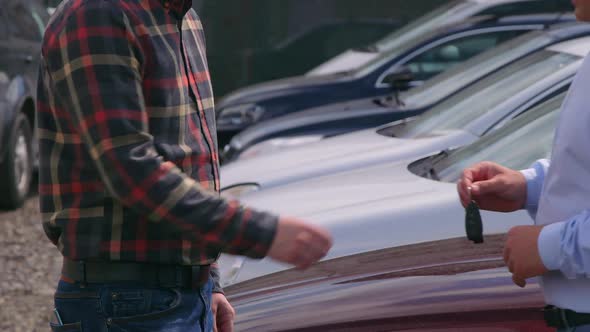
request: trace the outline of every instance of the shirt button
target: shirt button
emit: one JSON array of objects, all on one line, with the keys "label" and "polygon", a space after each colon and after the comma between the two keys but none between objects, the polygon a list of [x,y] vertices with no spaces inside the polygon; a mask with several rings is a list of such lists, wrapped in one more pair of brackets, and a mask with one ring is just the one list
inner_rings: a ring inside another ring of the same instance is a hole
[{"label": "shirt button", "polygon": [[119,296],[118,295],[117,293],[112,293],[111,298],[112,296],[112,300],[117,300]]},{"label": "shirt button", "polygon": [[112,323],[112,318],[108,318],[106,321],[107,325],[111,325]]}]

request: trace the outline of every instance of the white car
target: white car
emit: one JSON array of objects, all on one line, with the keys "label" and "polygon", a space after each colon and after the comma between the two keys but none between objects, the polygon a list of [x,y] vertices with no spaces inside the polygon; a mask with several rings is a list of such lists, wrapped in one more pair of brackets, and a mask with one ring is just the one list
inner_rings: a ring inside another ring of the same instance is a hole
[{"label": "white car", "polygon": [[[528,112],[497,131],[468,146],[453,151],[440,153],[414,162],[388,163],[343,173],[316,178],[286,186],[278,187],[249,194],[241,197],[243,204],[285,215],[296,216],[327,228],[334,236],[334,247],[325,259],[332,259],[358,253],[391,247],[465,236],[465,211],[459,202],[455,184],[465,167],[479,161],[487,160],[494,161],[515,169],[528,168],[535,160],[549,157],[556,121],[565,93],[561,93]],[[267,259],[259,261],[223,254],[220,263],[223,281],[227,284],[243,282],[267,274],[284,270],[289,267]],[[501,213],[482,211],[485,235],[500,234],[517,225],[533,224],[527,212]]]},{"label": "white car", "polygon": [[517,61],[460,92],[418,117],[377,128],[355,132],[296,147],[279,152],[236,161],[221,168],[222,189],[226,195],[237,195],[250,191],[263,190],[311,178],[379,164],[417,158],[439,151],[469,144],[488,132],[498,128],[511,119],[518,116],[540,102],[567,89],[585,55],[590,52],[590,37],[583,37],[554,45],[529,55]]}]

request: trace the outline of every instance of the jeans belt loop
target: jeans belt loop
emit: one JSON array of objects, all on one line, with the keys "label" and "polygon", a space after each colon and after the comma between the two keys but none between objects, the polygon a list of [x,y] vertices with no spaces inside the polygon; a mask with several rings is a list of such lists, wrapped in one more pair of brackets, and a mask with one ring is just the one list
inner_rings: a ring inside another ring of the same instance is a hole
[{"label": "jeans belt loop", "polygon": [[79,261],[78,263],[78,267],[81,278],[80,283],[80,287],[82,288],[86,288],[87,284],[87,276],[86,265],[85,261]]},{"label": "jeans belt loop", "polygon": [[199,285],[201,281],[201,275],[202,269],[201,271],[201,266],[191,266],[191,278],[190,283],[192,290],[196,290],[200,288]]},{"label": "jeans belt loop", "polygon": [[175,266],[174,270],[175,272],[175,281],[176,287],[181,288],[184,286],[183,283],[183,270],[181,266]]},{"label": "jeans belt loop", "polygon": [[156,265],[155,266],[155,285],[158,286],[161,284],[161,277],[160,275],[161,271],[160,266]]}]

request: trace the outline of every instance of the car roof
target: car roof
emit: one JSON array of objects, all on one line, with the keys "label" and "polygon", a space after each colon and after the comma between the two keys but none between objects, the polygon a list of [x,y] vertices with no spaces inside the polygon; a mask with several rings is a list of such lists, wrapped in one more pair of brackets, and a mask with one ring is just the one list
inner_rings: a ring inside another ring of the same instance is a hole
[{"label": "car roof", "polygon": [[583,37],[558,43],[547,48],[548,50],[565,53],[576,55],[582,57],[584,57],[590,53],[590,37]]},{"label": "car roof", "polygon": [[575,15],[568,13],[551,13],[549,14],[544,14],[524,15],[495,17],[490,15],[476,16],[451,24],[443,26],[438,29],[427,34],[421,40],[425,41],[430,40],[437,39],[445,35],[482,28],[486,28],[500,26],[525,25],[545,25],[552,26],[558,24],[575,23]]}]

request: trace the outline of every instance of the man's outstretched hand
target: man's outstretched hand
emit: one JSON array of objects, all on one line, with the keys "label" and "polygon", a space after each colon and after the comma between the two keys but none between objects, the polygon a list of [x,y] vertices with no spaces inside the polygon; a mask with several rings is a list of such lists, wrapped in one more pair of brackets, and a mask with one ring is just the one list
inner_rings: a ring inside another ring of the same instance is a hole
[{"label": "man's outstretched hand", "polygon": [[269,251],[267,256],[278,261],[290,264],[300,269],[306,269],[324,257],[332,246],[332,236],[324,229],[307,223],[295,218],[282,217],[279,221],[275,238]]}]

